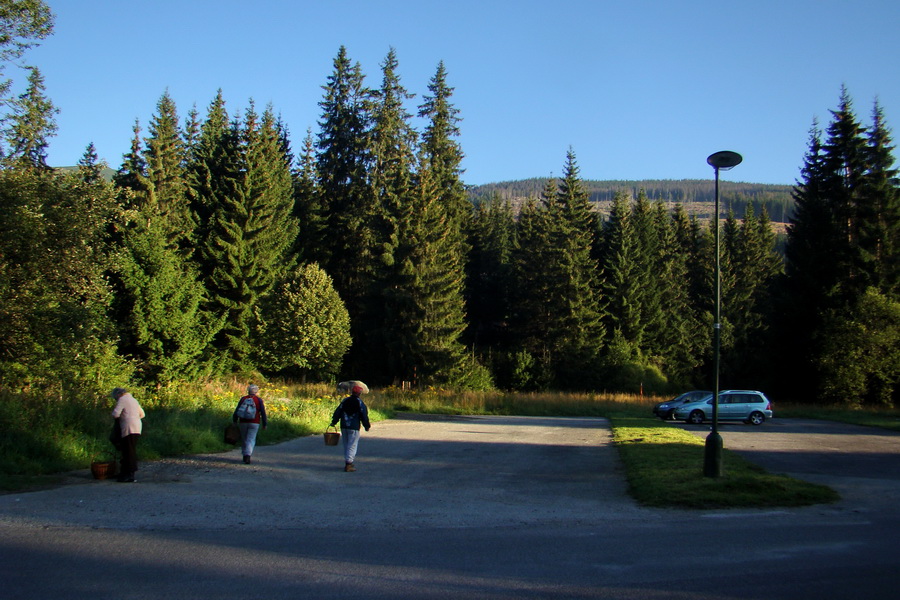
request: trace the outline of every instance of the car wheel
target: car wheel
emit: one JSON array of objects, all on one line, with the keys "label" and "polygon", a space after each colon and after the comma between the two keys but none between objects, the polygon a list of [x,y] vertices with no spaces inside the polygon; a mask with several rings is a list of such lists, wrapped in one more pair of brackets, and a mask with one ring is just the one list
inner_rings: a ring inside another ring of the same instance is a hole
[{"label": "car wheel", "polygon": [[763,413],[756,411],[750,414],[748,419],[748,423],[755,425],[761,425],[765,421],[765,417]]},{"label": "car wheel", "polygon": [[694,424],[702,424],[704,420],[705,416],[703,412],[699,410],[693,410],[689,415],[687,422]]}]

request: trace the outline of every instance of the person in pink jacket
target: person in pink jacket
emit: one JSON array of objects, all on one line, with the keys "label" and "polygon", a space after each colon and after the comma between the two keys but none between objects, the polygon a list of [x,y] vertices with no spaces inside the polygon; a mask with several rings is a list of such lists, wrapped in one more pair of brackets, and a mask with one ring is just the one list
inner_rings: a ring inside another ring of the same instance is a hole
[{"label": "person in pink jacket", "polygon": [[111,416],[118,421],[121,432],[122,469],[118,478],[118,482],[136,482],[135,473],[138,469],[137,462],[136,447],[142,432],[142,423],[141,419],[145,417],[145,413],[135,398],[123,388],[116,387],[111,394],[116,403]]}]

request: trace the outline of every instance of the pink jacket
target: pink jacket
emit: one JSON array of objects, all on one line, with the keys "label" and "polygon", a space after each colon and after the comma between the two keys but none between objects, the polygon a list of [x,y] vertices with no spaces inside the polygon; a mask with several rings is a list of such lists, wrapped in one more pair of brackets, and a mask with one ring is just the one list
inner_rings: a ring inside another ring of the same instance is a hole
[{"label": "pink jacket", "polygon": [[142,424],[141,419],[145,417],[145,413],[134,397],[129,393],[125,393],[119,397],[115,407],[112,413],[113,418],[119,418],[120,427],[123,436],[134,434],[141,434],[142,430]]}]

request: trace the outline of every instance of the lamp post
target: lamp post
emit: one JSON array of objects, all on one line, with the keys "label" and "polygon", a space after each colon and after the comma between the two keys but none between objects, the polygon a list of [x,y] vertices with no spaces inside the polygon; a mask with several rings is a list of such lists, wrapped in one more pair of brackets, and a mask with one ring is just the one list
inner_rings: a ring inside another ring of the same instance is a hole
[{"label": "lamp post", "polygon": [[721,331],[721,287],[719,225],[719,170],[728,170],[742,162],[742,156],[736,152],[728,151],[719,151],[707,157],[707,163],[715,169],[715,205],[713,221],[715,246],[715,273],[714,284],[715,292],[713,358],[714,367],[712,417],[712,431],[706,439],[704,461],[704,475],[708,477],[720,477],[722,473],[722,460],[723,442],[718,430],[719,371]]}]

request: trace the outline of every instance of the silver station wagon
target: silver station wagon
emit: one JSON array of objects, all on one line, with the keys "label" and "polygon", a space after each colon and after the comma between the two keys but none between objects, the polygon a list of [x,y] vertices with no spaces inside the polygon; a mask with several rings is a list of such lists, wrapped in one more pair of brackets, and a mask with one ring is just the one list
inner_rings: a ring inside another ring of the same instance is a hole
[{"label": "silver station wagon", "polygon": [[[718,414],[718,420],[727,421],[742,421],[755,425],[760,425],[767,419],[771,419],[773,415],[771,403],[762,392],[750,390],[724,390],[719,393]],[[694,424],[699,424],[712,419],[712,393],[704,399],[684,404],[676,408],[674,415],[675,419]]]}]

